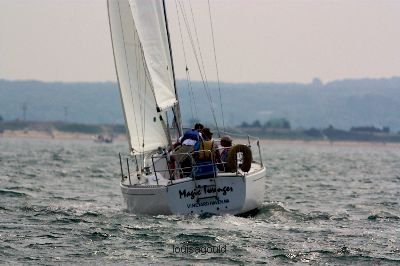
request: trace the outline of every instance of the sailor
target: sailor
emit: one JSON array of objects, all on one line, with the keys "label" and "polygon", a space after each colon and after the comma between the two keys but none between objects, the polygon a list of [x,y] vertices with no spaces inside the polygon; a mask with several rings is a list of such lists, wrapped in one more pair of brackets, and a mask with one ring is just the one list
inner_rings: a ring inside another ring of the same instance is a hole
[{"label": "sailor", "polygon": [[212,137],[213,133],[211,132],[209,128],[204,128],[202,131],[202,139],[195,147],[194,157],[196,163],[193,169],[192,175],[196,179],[203,179],[216,177],[216,167],[215,163],[217,154],[216,149],[217,148]]},{"label": "sailor", "polygon": [[194,146],[203,139],[200,131],[205,127],[201,123],[196,123],[192,129],[186,131],[183,136],[179,138],[178,142],[174,144],[174,149],[171,154],[172,160],[175,161],[182,170],[184,176],[190,175],[192,168],[192,158],[190,154],[194,151]]},{"label": "sailor", "polygon": [[217,148],[212,138],[213,134],[209,128],[203,128],[201,132],[202,136],[202,140],[196,145],[195,150],[198,150],[198,154],[196,155],[196,159],[201,160],[214,160],[215,158],[215,152]]},{"label": "sailor", "polygon": [[198,123],[196,123],[192,129],[186,131],[182,137],[180,137],[178,142],[182,145],[193,146],[197,143],[196,142],[201,140],[202,139],[202,135],[201,132],[204,128],[204,126],[202,124]]},{"label": "sailor", "polygon": [[229,152],[232,146],[232,140],[229,135],[224,135],[226,136],[221,137],[220,144],[221,147],[217,150],[219,150],[219,158],[217,157],[219,160],[218,168],[222,171],[229,171],[226,166],[227,165],[228,157]]}]

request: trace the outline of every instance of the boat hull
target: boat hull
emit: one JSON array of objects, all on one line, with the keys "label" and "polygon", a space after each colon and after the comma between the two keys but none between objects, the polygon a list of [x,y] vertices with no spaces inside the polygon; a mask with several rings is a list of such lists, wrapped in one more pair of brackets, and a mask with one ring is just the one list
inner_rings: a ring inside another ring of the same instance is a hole
[{"label": "boat hull", "polygon": [[132,213],[156,215],[159,214],[200,214],[204,213],[221,214],[230,214],[237,215],[249,212],[260,207],[264,199],[265,193],[265,181],[266,171],[264,167],[259,167],[259,169],[243,176],[232,173],[224,173],[215,178],[211,178],[199,180],[193,180],[188,178],[185,180],[177,180],[172,183],[161,185],[131,185],[121,182],[121,188],[125,204],[128,211]]}]

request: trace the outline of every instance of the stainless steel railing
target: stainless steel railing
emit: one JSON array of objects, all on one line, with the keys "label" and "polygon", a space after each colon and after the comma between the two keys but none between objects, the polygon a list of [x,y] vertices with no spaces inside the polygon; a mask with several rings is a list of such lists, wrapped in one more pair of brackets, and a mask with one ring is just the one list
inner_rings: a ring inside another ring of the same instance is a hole
[{"label": "stainless steel railing", "polygon": [[[127,178],[132,186],[130,162],[135,164],[136,170],[133,172],[136,176],[138,180],[138,184],[141,180],[141,176],[154,173],[158,185],[159,178],[158,174],[172,181],[175,179],[186,177],[196,178],[193,175],[199,167],[206,167],[208,166],[215,167],[216,170],[213,178],[217,177],[217,174],[223,172],[225,162],[217,160],[218,156],[214,156],[214,153],[219,153],[222,148],[218,148],[213,151],[209,150],[201,150],[182,153],[174,152],[167,152],[165,151],[150,155],[151,163],[151,167],[143,162],[138,162],[137,156],[126,156],[126,163],[127,175],[124,174],[122,159],[121,154],[119,154],[121,177],[122,182]],[[247,142],[247,146],[251,149],[253,157],[253,161],[262,164],[263,166],[261,149],[259,139],[251,136],[238,136],[243,142]],[[202,164],[200,165],[196,162],[199,162],[198,158],[200,153],[206,153],[213,154],[211,157],[210,164]],[[178,156],[184,156],[190,164],[182,166],[180,162],[176,162],[174,157]],[[237,164],[241,164],[241,159],[238,155]],[[235,173],[244,175],[247,173],[240,173],[237,169]],[[220,145],[220,141],[218,138],[215,143]]]}]

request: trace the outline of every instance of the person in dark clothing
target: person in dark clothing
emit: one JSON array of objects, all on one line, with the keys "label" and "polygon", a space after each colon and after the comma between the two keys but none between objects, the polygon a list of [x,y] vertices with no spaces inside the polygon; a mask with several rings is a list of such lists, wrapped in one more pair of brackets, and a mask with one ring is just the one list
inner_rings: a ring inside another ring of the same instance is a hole
[{"label": "person in dark clothing", "polygon": [[186,131],[183,136],[179,138],[178,142],[174,144],[174,149],[171,154],[173,169],[175,169],[175,164],[178,164],[178,168],[182,169],[183,176],[189,176],[192,170],[192,157],[189,155],[194,151],[194,147],[196,143],[202,140],[202,137],[200,132],[204,127],[201,123],[196,123],[192,129]]},{"label": "person in dark clothing", "polygon": [[218,164],[218,169],[222,171],[230,171],[227,168],[228,155],[230,150],[232,146],[232,139],[228,136],[222,136],[220,142],[221,147],[219,149],[219,156],[217,157],[219,161]]}]

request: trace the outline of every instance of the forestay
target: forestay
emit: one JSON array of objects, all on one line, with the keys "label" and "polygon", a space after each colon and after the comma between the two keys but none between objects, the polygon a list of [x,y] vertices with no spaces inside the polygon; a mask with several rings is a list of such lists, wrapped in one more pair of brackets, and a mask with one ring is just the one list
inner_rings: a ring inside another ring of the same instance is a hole
[{"label": "forestay", "polygon": [[[160,78],[153,78],[150,73],[157,73],[155,66],[149,67],[148,61],[151,62],[157,58],[149,56],[150,60],[144,59],[149,52],[145,53],[140,40],[137,28],[132,12],[133,0],[131,4],[129,0],[108,0],[109,17],[115,63],[119,84],[125,119],[128,130],[130,145],[133,152],[138,153],[143,153],[157,149],[159,147],[165,147],[168,143],[168,138],[165,130],[165,126],[160,113],[157,112],[157,105],[156,98],[153,88],[154,85],[160,86]],[[158,105],[160,107],[164,107],[174,100],[168,99],[168,97],[160,96],[163,100]],[[140,6],[139,2],[134,4]],[[150,42],[149,38],[146,43]]]}]

